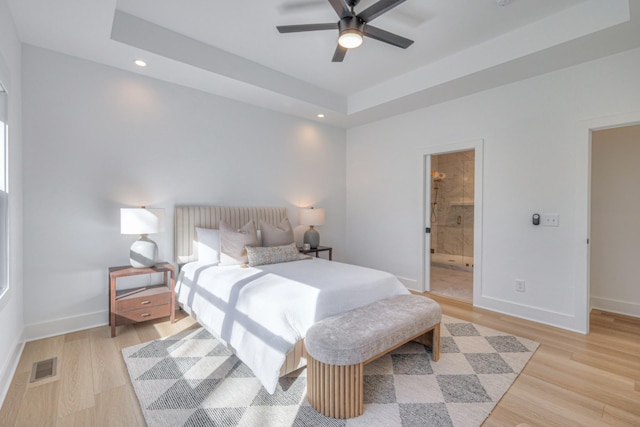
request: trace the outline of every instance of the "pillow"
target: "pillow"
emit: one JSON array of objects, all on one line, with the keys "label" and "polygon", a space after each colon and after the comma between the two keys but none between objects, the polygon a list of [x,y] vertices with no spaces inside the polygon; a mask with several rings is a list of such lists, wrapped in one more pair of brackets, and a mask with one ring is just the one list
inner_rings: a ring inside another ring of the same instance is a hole
[{"label": "pillow", "polygon": [[294,236],[292,228],[288,219],[284,218],[277,227],[275,227],[260,219],[260,228],[262,232],[262,246],[267,247],[282,246],[294,243]]},{"label": "pillow", "polygon": [[209,263],[220,263],[220,235],[219,230],[202,228],[196,227],[197,243],[198,260]]},{"label": "pillow", "polygon": [[219,225],[221,246],[220,265],[230,265],[247,264],[247,259],[245,246],[257,246],[259,243],[254,222],[251,220],[241,228],[237,230],[224,221],[220,221]]},{"label": "pillow", "polygon": [[310,257],[299,253],[295,243],[292,243],[288,245],[268,247],[255,247],[247,246],[246,249],[248,257],[248,262],[249,266],[254,266],[295,261],[303,259],[310,259]]}]

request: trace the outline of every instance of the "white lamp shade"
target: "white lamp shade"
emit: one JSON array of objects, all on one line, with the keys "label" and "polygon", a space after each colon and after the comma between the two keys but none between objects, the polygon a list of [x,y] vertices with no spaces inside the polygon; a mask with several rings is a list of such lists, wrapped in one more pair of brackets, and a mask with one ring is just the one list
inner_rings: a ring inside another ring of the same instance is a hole
[{"label": "white lamp shade", "polygon": [[121,208],[121,234],[136,234],[138,235],[159,233],[164,231],[164,209],[129,208]]},{"label": "white lamp shade", "polygon": [[302,208],[299,214],[300,224],[312,226],[323,225],[325,221],[325,210],[322,208],[317,209],[313,208]]}]

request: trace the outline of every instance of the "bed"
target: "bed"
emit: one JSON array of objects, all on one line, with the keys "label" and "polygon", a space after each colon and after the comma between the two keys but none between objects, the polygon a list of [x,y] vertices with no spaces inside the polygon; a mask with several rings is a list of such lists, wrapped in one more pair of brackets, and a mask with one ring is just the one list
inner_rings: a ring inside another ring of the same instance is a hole
[{"label": "bed", "polygon": [[260,208],[254,207],[229,208],[223,207],[182,206],[175,209],[175,249],[176,259],[181,268],[176,287],[177,300],[180,306],[216,337],[228,346],[254,373],[270,394],[275,391],[279,376],[305,365],[303,337],[308,329],[318,321],[391,296],[409,293],[394,275],[376,270],[312,257],[293,261],[248,267],[237,265],[220,266],[199,259],[198,228],[217,229],[222,220],[237,229],[252,221],[259,225],[261,220],[274,226],[287,217],[286,209],[279,207]]}]

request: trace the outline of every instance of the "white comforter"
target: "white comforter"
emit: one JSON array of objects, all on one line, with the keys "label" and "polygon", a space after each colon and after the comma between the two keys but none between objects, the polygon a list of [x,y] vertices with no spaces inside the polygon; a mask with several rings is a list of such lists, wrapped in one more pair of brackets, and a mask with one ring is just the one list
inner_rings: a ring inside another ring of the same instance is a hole
[{"label": "white comforter", "polygon": [[407,294],[407,290],[394,275],[380,271],[321,259],[314,259],[245,268],[238,266],[214,266],[196,262],[187,264],[183,267],[176,288],[178,302],[204,326],[220,339],[232,347],[239,358],[250,367],[269,393],[274,393],[277,384],[280,368],[295,343],[304,337],[308,329],[317,321],[394,295]]}]

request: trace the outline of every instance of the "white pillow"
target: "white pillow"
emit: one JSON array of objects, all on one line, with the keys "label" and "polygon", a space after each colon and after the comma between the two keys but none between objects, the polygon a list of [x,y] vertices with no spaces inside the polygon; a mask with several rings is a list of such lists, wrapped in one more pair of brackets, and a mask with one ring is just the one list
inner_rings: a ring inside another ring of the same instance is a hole
[{"label": "white pillow", "polygon": [[219,230],[213,229],[200,228],[196,227],[197,241],[198,261],[216,264],[220,262],[220,237]]}]

